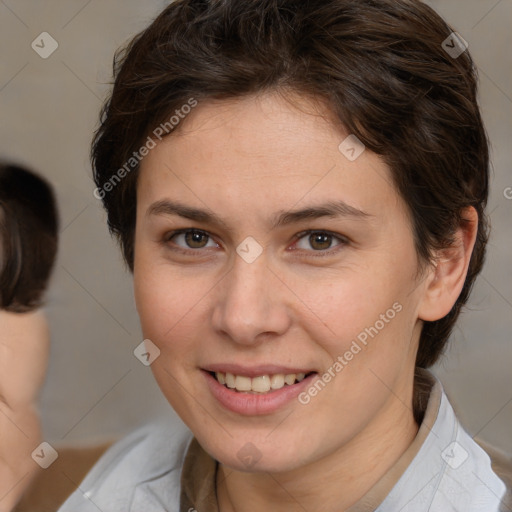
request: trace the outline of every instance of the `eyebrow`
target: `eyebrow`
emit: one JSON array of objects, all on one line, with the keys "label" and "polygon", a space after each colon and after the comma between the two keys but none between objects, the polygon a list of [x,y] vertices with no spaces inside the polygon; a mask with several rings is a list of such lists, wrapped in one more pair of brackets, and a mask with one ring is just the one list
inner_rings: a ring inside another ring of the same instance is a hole
[{"label": "eyebrow", "polygon": [[[350,218],[356,220],[363,220],[375,216],[348,204],[343,201],[339,200],[310,206],[300,209],[285,211],[281,210],[277,212],[271,220],[271,228],[274,229],[306,220],[311,220],[325,217],[338,218]],[[222,219],[209,209],[202,209],[188,206],[178,201],[164,200],[159,200],[151,205],[146,212],[146,216],[157,215],[177,215],[197,222],[226,227],[226,223]]]}]

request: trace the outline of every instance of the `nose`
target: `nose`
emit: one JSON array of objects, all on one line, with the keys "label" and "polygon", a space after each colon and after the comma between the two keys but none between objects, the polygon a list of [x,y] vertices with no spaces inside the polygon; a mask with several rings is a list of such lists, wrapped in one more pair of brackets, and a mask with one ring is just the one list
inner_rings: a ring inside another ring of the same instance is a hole
[{"label": "nose", "polygon": [[264,253],[259,258],[249,264],[237,255],[233,267],[219,284],[219,288],[216,292],[212,318],[213,327],[217,333],[229,339],[235,343],[243,345],[254,345],[274,337],[282,335],[290,328],[291,318],[282,283],[269,268]]}]

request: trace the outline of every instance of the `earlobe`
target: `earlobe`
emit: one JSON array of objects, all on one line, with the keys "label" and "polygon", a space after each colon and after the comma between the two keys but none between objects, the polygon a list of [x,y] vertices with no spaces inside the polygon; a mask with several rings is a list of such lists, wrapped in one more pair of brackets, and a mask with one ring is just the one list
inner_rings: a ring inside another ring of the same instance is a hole
[{"label": "earlobe", "polygon": [[461,223],[454,236],[454,243],[449,247],[438,251],[434,265],[428,277],[428,281],[418,315],[421,320],[428,321],[435,321],[441,319],[449,313],[461,292],[465,281],[478,229],[478,215],[474,207],[468,207],[463,210],[461,217]]}]

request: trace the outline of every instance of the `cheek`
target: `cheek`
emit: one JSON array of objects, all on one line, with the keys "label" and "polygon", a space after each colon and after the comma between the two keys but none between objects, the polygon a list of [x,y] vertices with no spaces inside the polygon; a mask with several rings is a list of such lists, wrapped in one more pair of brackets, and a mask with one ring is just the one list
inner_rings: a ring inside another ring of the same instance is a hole
[{"label": "cheek", "polygon": [[379,268],[375,266],[366,272],[356,272],[345,275],[345,279],[337,281],[334,285],[309,289],[308,304],[314,309],[318,319],[303,325],[308,331],[308,337],[316,341],[327,355],[326,368],[337,377],[332,388],[333,393],[356,406],[363,401],[373,401],[377,404],[387,392],[383,382],[391,386],[406,367],[414,365],[415,342],[411,343],[416,317],[416,298],[409,293],[415,284],[406,277],[406,272],[400,272],[397,267],[383,266]]},{"label": "cheek", "polygon": [[206,290],[204,280],[200,281],[175,272],[171,272],[167,265],[141,258],[136,261],[134,268],[134,291],[136,304],[144,337],[148,338],[158,346],[164,355],[172,353],[175,357],[180,352],[192,350],[198,336],[198,329],[206,324],[204,318],[206,301],[205,296]]},{"label": "cheek", "polygon": [[140,248],[136,253],[134,268],[134,292],[136,305],[144,336],[151,339],[155,344],[160,344],[166,333],[173,327],[172,321],[179,313],[174,314],[175,308],[179,306],[174,287],[172,287],[170,281],[157,263],[145,253],[144,248]]},{"label": "cheek", "polygon": [[389,330],[389,324],[395,323],[397,305],[393,310],[393,304],[400,302],[403,293],[400,281],[381,277],[377,271],[363,271],[359,269],[352,269],[351,271],[336,275],[325,276],[321,279],[303,279],[290,283],[290,287],[300,299],[295,301],[301,305],[302,315],[297,309],[297,317],[302,319],[303,327],[309,330],[313,339],[322,340],[329,352],[337,355],[361,333],[361,338],[364,342],[365,329],[370,328],[377,322],[378,331]]}]

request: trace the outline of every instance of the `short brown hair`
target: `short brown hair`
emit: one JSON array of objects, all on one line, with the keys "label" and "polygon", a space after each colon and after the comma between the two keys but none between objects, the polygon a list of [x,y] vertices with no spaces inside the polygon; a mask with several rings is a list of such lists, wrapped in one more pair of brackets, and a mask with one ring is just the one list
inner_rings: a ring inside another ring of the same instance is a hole
[{"label": "short brown hair", "polygon": [[[478,235],[463,290],[449,314],[441,320],[424,323],[417,359],[417,366],[430,367],[440,355],[483,262],[487,237],[487,221],[484,211],[488,194],[488,142],[477,103],[477,73],[468,51],[450,56],[443,41],[454,47],[453,30],[430,7],[416,0],[176,0],[165,9],[151,25],[117,54],[114,63],[115,82],[112,94],[103,108],[101,122],[93,143],[92,155],[95,181],[99,191],[109,181],[160,123],[189,100],[227,99],[270,90],[291,91],[322,99],[347,131],[355,135],[371,150],[381,156],[390,167],[397,189],[408,206],[413,224],[416,248],[421,263],[431,262],[435,250],[450,246],[455,231],[463,221],[461,214],[465,207],[473,206],[478,214]],[[123,179],[102,196],[110,229],[119,238],[127,265],[133,270],[137,172],[136,164],[131,172],[123,172]]]},{"label": "short brown hair", "polygon": [[58,216],[54,193],[48,182],[27,169],[14,165],[0,164],[0,309],[16,312],[25,312],[35,309],[41,305],[42,297],[47,285],[56,256],[58,235]]}]

